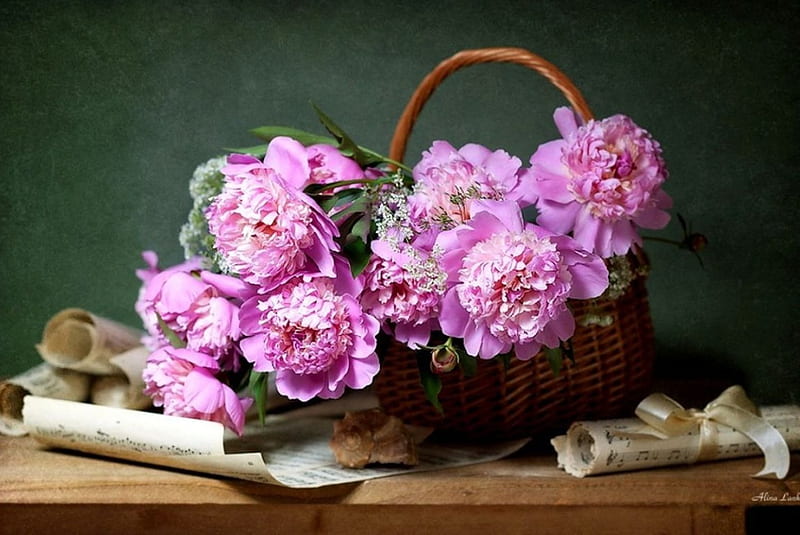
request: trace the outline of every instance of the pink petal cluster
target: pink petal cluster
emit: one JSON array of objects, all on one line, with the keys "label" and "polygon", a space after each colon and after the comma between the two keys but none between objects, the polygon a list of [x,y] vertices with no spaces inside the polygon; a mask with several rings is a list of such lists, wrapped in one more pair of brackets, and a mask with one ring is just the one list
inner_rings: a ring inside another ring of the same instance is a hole
[{"label": "pink petal cluster", "polygon": [[538,197],[537,206],[540,213],[537,223],[555,232],[562,233],[572,232],[574,237],[583,247],[606,258],[627,253],[633,244],[642,244],[636,227],[656,229],[664,227],[670,219],[666,209],[671,207],[672,199],[660,188],[668,176],[659,143],[626,116],[617,115],[598,121],[592,120],[580,127],[574,114],[569,108],[558,108],[554,115],[556,124],[563,138],[542,145],[532,156],[530,173]]},{"label": "pink petal cluster", "polygon": [[163,407],[164,414],[219,422],[241,435],[245,422],[245,415],[252,403],[251,398],[239,398],[233,390],[218,379],[219,365],[214,358],[206,354],[192,350],[164,346],[150,355],[143,373],[146,394],[152,397],[155,406]]},{"label": "pink petal cluster", "polygon": [[338,251],[336,225],[302,189],[309,183],[311,171],[306,149],[299,143],[289,138],[278,137],[270,143],[263,162],[248,155],[232,155],[222,171],[226,178],[222,192],[213,200],[206,212],[210,232],[215,238],[215,246],[227,268],[244,280],[268,290],[301,273],[333,275],[332,251]]},{"label": "pink petal cluster", "polygon": [[316,144],[307,147],[307,156],[309,168],[309,183],[320,184],[328,184],[341,181],[360,179],[365,177],[363,169],[353,160],[342,155],[339,150],[328,144]]},{"label": "pink petal cluster", "polygon": [[424,152],[421,160],[413,169],[415,184],[414,192],[408,199],[412,223],[417,231],[429,228],[448,229],[471,218],[471,204],[477,199],[512,199],[528,205],[534,200],[530,192],[520,187],[519,173],[521,161],[502,150],[492,151],[478,144],[468,144],[457,150],[446,141],[435,141],[428,151]]},{"label": "pink petal cluster", "polygon": [[374,240],[371,244],[372,256],[362,275],[364,289],[361,298],[361,305],[388,329],[397,340],[413,347],[427,344],[432,330],[438,329],[438,320],[441,298],[444,292],[444,278],[437,261],[431,252],[409,243],[394,244],[383,240]]},{"label": "pink petal cluster", "polygon": [[158,255],[152,251],[143,251],[142,257],[147,265],[147,269],[136,269],[136,275],[142,282],[134,308],[142,320],[147,333],[142,339],[142,343],[150,350],[154,350],[165,344],[166,340],[158,325],[158,316],[154,307],[154,301],[152,297],[156,287],[160,287],[166,279],[176,273],[188,273],[200,270],[202,266],[202,259],[195,257],[181,263],[162,270],[158,266]]},{"label": "pink petal cluster", "polygon": [[599,296],[608,286],[608,271],[602,259],[580,248],[574,240],[523,221],[519,207],[515,202],[483,200],[475,202],[472,220],[439,235],[437,243],[444,251],[441,263],[448,274],[449,288],[443,299],[440,322],[444,335],[463,339],[467,353],[488,359],[513,350],[517,358],[525,360],[534,356],[542,346],[555,347],[573,335],[575,324],[566,299],[584,299]]},{"label": "pink petal cluster", "polygon": [[254,370],[262,372],[274,372],[277,391],[290,398],[306,401],[314,397],[339,398],[347,387],[359,389],[369,385],[379,369],[375,338],[379,328],[377,320],[364,312],[357,299],[359,285],[345,268],[335,278],[302,276],[294,278],[269,294],[253,297],[243,305],[241,315],[242,330],[249,336],[241,341],[241,348],[245,358],[254,365]]},{"label": "pink petal cluster", "polygon": [[201,270],[188,272],[181,269],[170,269],[159,273],[148,279],[143,286],[138,306],[145,326],[150,336],[150,348],[154,349],[170,343],[162,328],[161,321],[190,349],[205,353],[216,359],[224,370],[236,370],[239,366],[237,342],[240,336],[239,321],[239,305],[245,297],[255,293],[255,289],[237,278],[216,274]]}]

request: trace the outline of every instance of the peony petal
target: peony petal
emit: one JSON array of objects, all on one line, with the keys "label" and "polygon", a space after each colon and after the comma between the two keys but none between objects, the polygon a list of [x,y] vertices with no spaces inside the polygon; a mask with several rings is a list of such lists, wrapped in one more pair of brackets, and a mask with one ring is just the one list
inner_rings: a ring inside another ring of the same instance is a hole
[{"label": "peony petal", "polygon": [[572,275],[572,281],[571,290],[569,296],[574,299],[588,299],[597,297],[605,291],[609,284],[608,275],[608,270],[603,260],[597,256],[593,255],[586,260],[586,261],[574,264],[568,269]]},{"label": "peony petal", "polygon": [[468,321],[468,322],[464,330],[463,338],[465,349],[469,355],[476,357],[480,356],[480,351],[483,335],[483,330],[477,327],[474,321]]},{"label": "peony petal", "polygon": [[373,353],[369,358],[361,359],[351,359],[349,369],[344,381],[347,386],[354,389],[362,389],[370,385],[380,369],[380,363],[377,354]]},{"label": "peony petal", "polygon": [[519,343],[514,345],[514,353],[516,358],[520,360],[525,361],[529,360],[534,357],[538,353],[541,348],[541,344],[536,341],[532,341],[525,343]]},{"label": "peony petal", "polygon": [[296,399],[304,402],[309,400],[318,395],[325,385],[325,374],[315,374],[299,375],[287,369],[276,372],[275,382],[277,391],[290,399]]},{"label": "peony petal", "polygon": [[308,184],[310,173],[306,148],[300,142],[288,137],[280,136],[275,138],[269,143],[264,160],[264,166],[273,169],[290,185],[301,191]]},{"label": "peony petal", "polygon": [[197,368],[188,373],[185,379],[183,395],[186,405],[199,412],[205,414],[211,414],[218,410],[224,403],[224,399],[223,384],[207,370],[203,368]]},{"label": "peony petal", "polygon": [[441,312],[439,318],[439,322],[444,335],[459,338],[463,338],[470,319],[468,314],[459,301],[455,287],[447,291],[441,302]]},{"label": "peony petal", "polygon": [[266,358],[264,353],[265,339],[265,335],[261,334],[241,339],[239,345],[245,360],[253,364],[253,370],[260,372],[270,372],[274,371],[273,364]]},{"label": "peony petal", "polygon": [[510,345],[504,343],[487,331],[482,338],[479,353],[481,359],[489,359],[493,358],[499,354],[510,349]]},{"label": "peony petal", "polygon": [[[487,199],[482,199],[473,202],[473,216],[468,225],[474,229],[476,236],[470,245],[484,238],[503,231],[521,232],[524,227],[524,221],[518,204],[513,201],[499,201]],[[466,244],[462,240],[462,246]]]},{"label": "peony petal", "polygon": [[565,204],[540,199],[537,205],[539,214],[536,220],[537,224],[554,233],[564,234],[570,231],[574,228],[577,215],[581,209],[581,205],[576,202]]},{"label": "peony petal", "polygon": [[639,236],[632,222],[628,220],[619,220],[612,227],[612,232],[609,244],[612,254],[623,255],[627,253],[630,249],[632,244],[641,242]]},{"label": "peony petal", "polygon": [[569,339],[574,334],[575,326],[574,318],[571,312],[565,308],[560,315],[550,321],[539,336],[535,339],[548,347],[554,348],[560,346],[560,341]]},{"label": "peony petal", "polygon": [[654,206],[646,209],[636,217],[633,220],[638,226],[649,229],[660,229],[665,227],[671,219],[670,214],[661,209],[664,207],[659,205],[659,207]]},{"label": "peony petal", "polygon": [[568,107],[559,107],[554,112],[553,118],[557,128],[563,138],[567,138],[577,130],[582,121],[572,109]]},{"label": "peony petal", "polygon": [[225,296],[244,300],[257,294],[257,287],[246,282],[239,278],[222,274],[214,273],[205,270],[200,272],[200,277],[202,281],[212,286],[218,290],[220,294]]},{"label": "peony petal", "polygon": [[483,166],[486,161],[493,153],[487,148],[481,145],[474,143],[470,143],[461,147],[457,152],[468,162],[475,166]]},{"label": "peony petal", "polygon": [[432,321],[428,321],[420,325],[414,324],[397,324],[394,331],[394,336],[397,341],[404,343],[411,349],[417,349],[428,344],[432,329],[431,325]]}]

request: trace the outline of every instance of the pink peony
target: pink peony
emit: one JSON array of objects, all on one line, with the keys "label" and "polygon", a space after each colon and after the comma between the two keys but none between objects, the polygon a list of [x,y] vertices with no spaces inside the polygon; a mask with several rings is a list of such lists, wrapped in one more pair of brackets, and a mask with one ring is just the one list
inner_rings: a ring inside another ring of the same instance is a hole
[{"label": "pink peony", "polygon": [[398,341],[406,343],[412,348],[427,344],[432,330],[438,329],[438,319],[441,298],[444,292],[445,275],[439,266],[435,255],[423,249],[407,243],[391,243],[381,240],[374,240],[371,244],[373,254],[362,275],[364,290],[361,296],[361,303],[365,310],[385,325],[388,321],[393,327],[393,335]]},{"label": "pink peony", "polygon": [[252,403],[251,398],[239,398],[231,388],[219,381],[215,374],[219,372],[219,366],[214,358],[201,352],[165,346],[152,353],[148,358],[143,374],[146,394],[152,397],[155,406],[163,406],[164,414],[219,422],[241,436],[244,425],[246,413]]},{"label": "pink peony", "polygon": [[154,350],[165,343],[163,336],[158,327],[158,320],[153,305],[152,297],[153,287],[160,286],[164,280],[173,274],[180,272],[187,273],[201,269],[202,265],[202,259],[198,257],[191,258],[185,262],[172,266],[164,270],[158,269],[158,255],[152,251],[143,251],[142,256],[148,267],[144,269],[136,269],[136,275],[142,282],[134,308],[140,317],[148,334],[143,337],[142,342],[148,349]]},{"label": "pink peony", "polygon": [[177,270],[168,270],[153,277],[145,287],[141,300],[145,326],[157,346],[166,344],[168,340],[159,323],[158,317],[185,343],[187,348],[209,354],[216,358],[224,369],[239,369],[239,353],[236,343],[240,337],[239,320],[239,304],[242,298],[255,293],[255,289],[235,278],[202,271],[195,275]]},{"label": "pink peony", "polygon": [[412,171],[416,183],[414,191],[408,199],[411,218],[416,230],[424,230],[428,228],[447,229],[470,219],[472,202],[479,199],[513,199],[523,204],[531,204],[535,199],[530,192],[521,187],[518,174],[521,164],[520,160],[501,150],[493,151],[476,144],[468,144],[457,150],[445,141],[435,141]]},{"label": "pink peony", "polygon": [[672,206],[671,198],[660,188],[668,176],[659,143],[626,116],[616,115],[600,121],[593,120],[579,127],[576,117],[568,107],[556,109],[554,119],[563,139],[541,145],[532,156],[530,173],[538,196],[537,207],[540,213],[537,223],[555,232],[564,233],[572,231],[575,238],[583,247],[605,258],[627,253],[633,244],[642,244],[636,227],[655,229],[665,227],[670,216],[664,211]]},{"label": "pink peony", "polygon": [[475,201],[473,219],[438,236],[437,243],[444,251],[441,264],[448,274],[449,288],[443,299],[440,320],[442,331],[447,336],[462,338],[469,354],[485,359],[513,350],[519,359],[526,360],[534,356],[542,346],[555,347],[573,335],[575,324],[567,305],[567,298],[584,299],[598,296],[608,287],[608,272],[602,259],[584,250],[571,238],[554,234],[538,226],[523,221],[519,207],[515,202]]},{"label": "pink peony", "polygon": [[307,149],[307,155],[310,173],[308,182],[318,184],[326,184],[341,181],[360,179],[364,178],[364,172],[357,162],[342,155],[335,147],[325,144],[310,145]]},{"label": "pink peony", "polygon": [[267,294],[254,297],[244,304],[241,311],[242,331],[249,336],[241,341],[240,345],[245,358],[254,364],[254,371],[274,372],[277,391],[290,398],[306,401],[316,396],[323,398],[339,398],[347,387],[359,389],[369,385],[379,369],[379,361],[375,352],[378,321],[363,311],[356,298],[359,287],[345,264],[336,278],[302,276],[294,278]]},{"label": "pink peony", "polygon": [[332,276],[334,271],[331,251],[338,251],[336,225],[302,189],[309,182],[310,170],[305,148],[293,139],[278,137],[271,142],[263,162],[247,155],[230,155],[228,165],[221,170],[226,177],[222,192],[213,200],[206,212],[209,223],[209,230],[215,238],[215,246],[222,258],[222,264],[247,282],[260,286],[266,291],[279,285],[294,275],[302,273]]}]

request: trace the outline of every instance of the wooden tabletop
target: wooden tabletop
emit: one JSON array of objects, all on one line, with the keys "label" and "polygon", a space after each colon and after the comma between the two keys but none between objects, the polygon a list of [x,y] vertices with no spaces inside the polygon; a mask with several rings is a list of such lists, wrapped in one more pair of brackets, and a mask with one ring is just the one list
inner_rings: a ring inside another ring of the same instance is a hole
[{"label": "wooden tabletop", "polygon": [[745,533],[745,526],[768,516],[798,515],[800,502],[800,455],[793,454],[791,475],[783,481],[751,478],[764,464],[760,457],[577,479],[556,468],[555,454],[535,444],[508,458],[480,465],[370,480],[366,482],[309,490],[298,490],[189,473],[62,451],[49,450],[30,438],[0,437],[0,533],[183,533],[248,533],[260,526],[258,533],[460,533],[629,533]]}]

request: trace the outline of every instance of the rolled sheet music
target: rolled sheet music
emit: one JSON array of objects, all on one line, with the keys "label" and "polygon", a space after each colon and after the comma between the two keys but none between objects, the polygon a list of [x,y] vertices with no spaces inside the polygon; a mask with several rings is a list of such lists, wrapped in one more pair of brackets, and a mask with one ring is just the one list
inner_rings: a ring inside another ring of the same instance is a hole
[{"label": "rolled sheet music", "polygon": [[90,390],[91,376],[77,371],[55,367],[47,363],[42,363],[8,380],[0,382],[0,434],[15,436],[21,436],[26,434],[26,430],[22,423],[22,416],[23,398],[27,395],[34,395],[43,397],[73,401],[84,401],[88,399]]},{"label": "rolled sheet music", "polygon": [[111,320],[97,316],[81,309],[69,308],[59,312],[48,321],[44,329],[41,343],[36,346],[44,361],[19,375],[0,382],[0,434],[21,436],[27,433],[22,421],[23,398],[27,395],[71,401],[89,401],[94,404],[137,410],[151,408],[152,400],[143,393],[144,386],[142,374],[149,352],[140,342],[141,332]]},{"label": "rolled sheet music", "polygon": [[97,316],[85,310],[77,308],[69,308],[59,312],[48,321],[44,329],[41,343],[35,346],[44,360],[57,367],[70,369],[95,375],[119,375],[123,372],[110,360],[115,356],[141,345],[141,332],[112,320]]},{"label": "rolled sheet music", "polygon": [[[750,456],[765,455],[766,467],[757,476],[772,474],[781,479],[788,473],[789,451],[800,449],[800,406],[790,405],[765,407],[753,414],[756,424],[743,422],[734,427],[713,419],[714,401],[702,411],[687,410],[665,396],[657,395],[659,401],[666,400],[676,408],[668,417],[686,416],[677,429],[657,429],[640,418],[576,422],[572,424],[566,434],[550,440],[557,453],[558,465],[571,475],[581,477],[603,474]],[[744,392],[732,386],[716,402],[728,393],[738,396]],[[638,408],[636,414],[644,414]]]}]

